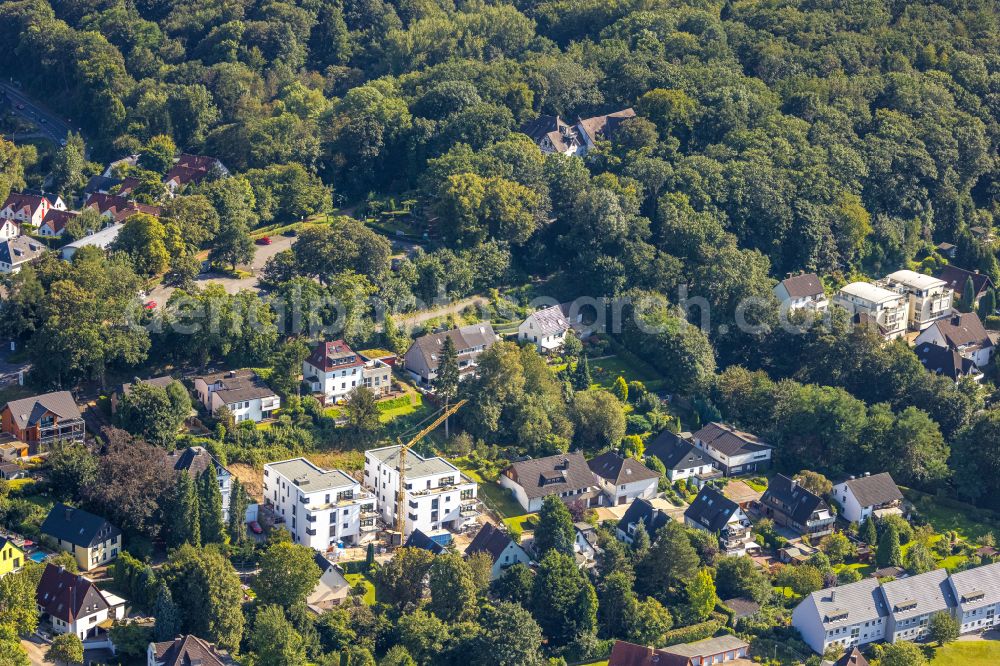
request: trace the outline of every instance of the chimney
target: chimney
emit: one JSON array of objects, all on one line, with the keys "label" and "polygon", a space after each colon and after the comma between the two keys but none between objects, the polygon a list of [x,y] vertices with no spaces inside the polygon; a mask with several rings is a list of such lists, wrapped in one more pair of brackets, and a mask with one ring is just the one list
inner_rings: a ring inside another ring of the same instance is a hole
[{"label": "chimney", "polygon": [[830,601],[835,603],[836,599],[836,590],[831,589],[830,594]]},{"label": "chimney", "polygon": [[65,510],[65,519],[70,522],[72,515],[72,509],[68,507]]}]

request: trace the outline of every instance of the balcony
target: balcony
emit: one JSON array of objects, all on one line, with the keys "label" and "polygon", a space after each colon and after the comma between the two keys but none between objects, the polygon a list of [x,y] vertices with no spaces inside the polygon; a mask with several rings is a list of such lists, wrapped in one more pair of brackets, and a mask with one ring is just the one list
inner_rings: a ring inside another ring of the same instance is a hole
[{"label": "balcony", "polygon": [[38,431],[38,443],[51,443],[59,440],[76,441],[83,441],[85,433],[85,421],[81,418],[62,421],[46,426],[39,426]]},{"label": "balcony", "polygon": [[374,519],[378,518],[379,514],[377,510],[372,509],[368,510],[362,510],[359,517],[363,520],[370,519]]},{"label": "balcony", "polygon": [[477,505],[463,505],[460,508],[459,515],[464,518],[469,518],[477,516],[480,513]]},{"label": "balcony", "polygon": [[376,521],[372,521],[370,524],[366,524],[362,523],[360,527],[360,532],[367,533],[379,531],[379,527]]},{"label": "balcony", "polygon": [[311,536],[316,536],[317,534],[317,529],[315,528],[308,528],[310,529],[306,529],[306,534],[310,535]]}]

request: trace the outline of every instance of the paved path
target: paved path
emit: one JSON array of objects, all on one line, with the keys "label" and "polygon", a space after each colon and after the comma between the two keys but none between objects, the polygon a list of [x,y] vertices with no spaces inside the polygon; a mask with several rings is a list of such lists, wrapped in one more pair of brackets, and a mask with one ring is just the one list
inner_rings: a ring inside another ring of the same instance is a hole
[{"label": "paved path", "polygon": [[27,652],[30,663],[34,666],[49,666],[53,663],[45,660],[44,656],[47,646],[28,640],[21,639],[21,644]]},{"label": "paved path", "polygon": [[[272,243],[268,245],[254,245],[255,255],[250,265],[240,267],[251,272],[250,276],[243,278],[233,278],[213,273],[206,273],[198,276],[195,282],[201,286],[209,284],[219,284],[223,286],[227,293],[234,294],[244,290],[259,291],[257,275],[264,266],[267,260],[284,250],[289,249],[296,239],[292,237],[278,236],[272,236]],[[159,284],[149,292],[149,298],[157,303],[161,308],[175,288]]]},{"label": "paved path", "polygon": [[419,312],[398,315],[394,317],[396,324],[408,328],[413,328],[429,320],[459,313],[470,306],[479,307],[487,305],[490,301],[484,296],[473,296]]}]

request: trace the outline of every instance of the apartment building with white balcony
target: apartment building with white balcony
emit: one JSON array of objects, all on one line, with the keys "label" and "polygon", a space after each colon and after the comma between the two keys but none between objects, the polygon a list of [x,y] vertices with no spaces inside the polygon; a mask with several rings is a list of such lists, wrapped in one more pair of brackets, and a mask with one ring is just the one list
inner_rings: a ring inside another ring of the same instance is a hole
[{"label": "apartment building with white balcony", "polygon": [[907,330],[909,309],[907,297],[903,294],[865,282],[855,282],[843,286],[834,297],[834,303],[845,309],[854,316],[856,323],[875,326],[884,339],[891,340],[903,336]]},{"label": "apartment building with white balcony", "polygon": [[908,325],[911,329],[919,331],[926,328],[936,321],[949,316],[952,310],[954,292],[944,280],[909,270],[900,270],[886,276],[880,285],[889,290],[904,295],[908,302]]},{"label": "apartment building with white balcony", "polygon": [[271,418],[273,414],[280,406],[280,397],[272,390],[251,370],[233,370],[194,378],[194,389],[199,400],[211,414],[216,414],[219,409],[227,406],[236,422],[248,420],[258,422]]},{"label": "apartment building with white balcony", "polygon": [[[404,490],[405,522],[403,538],[418,529],[425,533],[442,529],[457,531],[476,523],[479,514],[478,485],[445,459],[438,457],[424,457],[411,450],[406,453]],[[399,470],[400,446],[390,446],[365,451],[364,486],[375,493],[380,516],[387,525],[394,526],[396,519],[397,490],[399,486]]]},{"label": "apartment building with white balcony", "polygon": [[283,461],[264,464],[263,491],[265,503],[271,507],[277,521],[282,521],[291,534],[294,542],[324,552],[334,549],[340,543],[346,546],[356,546],[373,540],[379,528],[375,496],[364,490],[359,482],[342,470],[324,470],[302,457]]}]

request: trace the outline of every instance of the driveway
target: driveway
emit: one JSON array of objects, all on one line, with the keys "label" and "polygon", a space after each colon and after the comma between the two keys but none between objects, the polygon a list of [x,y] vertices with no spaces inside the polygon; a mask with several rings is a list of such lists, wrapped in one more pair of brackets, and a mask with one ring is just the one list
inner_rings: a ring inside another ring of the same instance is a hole
[{"label": "driveway", "polygon": [[44,654],[49,646],[42,644],[38,638],[32,636],[32,640],[21,639],[20,643],[27,653],[30,663],[34,666],[50,666],[53,662],[44,660]]},{"label": "driveway", "polygon": [[18,382],[17,381],[18,374],[21,370],[27,374],[31,367],[30,363],[24,362],[12,362],[9,360],[12,353],[10,350],[10,342],[7,340],[0,340],[0,386]]},{"label": "driveway", "polygon": [[482,296],[475,296],[455,301],[446,303],[434,308],[413,313],[398,315],[394,317],[397,325],[407,328],[414,328],[427,321],[433,319],[459,313],[471,306],[479,308],[489,304],[489,299]]},{"label": "driveway", "polygon": [[[269,259],[282,251],[289,249],[295,240],[295,237],[272,236],[272,243],[268,245],[254,245],[255,255],[249,266],[240,266],[241,269],[250,271],[251,275],[244,278],[234,278],[214,273],[205,273],[198,276],[195,281],[200,287],[209,284],[221,284],[227,293],[234,294],[244,290],[259,291],[257,275]],[[157,302],[160,307],[167,301],[174,288],[159,284],[149,292],[149,298]]]}]

